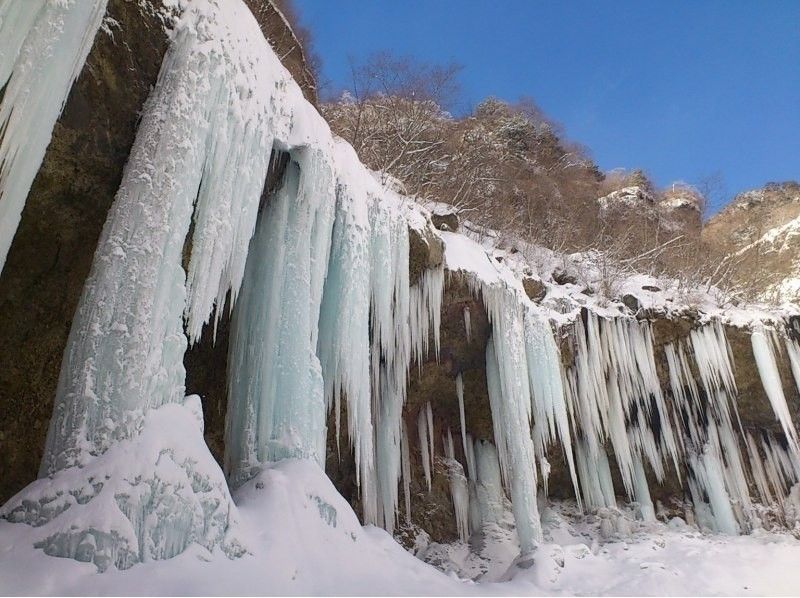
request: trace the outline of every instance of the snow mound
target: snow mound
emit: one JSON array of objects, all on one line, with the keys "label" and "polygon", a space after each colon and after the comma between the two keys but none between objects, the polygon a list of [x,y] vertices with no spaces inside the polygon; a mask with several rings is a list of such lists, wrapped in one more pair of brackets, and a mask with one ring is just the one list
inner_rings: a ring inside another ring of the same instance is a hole
[{"label": "snow mound", "polygon": [[0,520],[5,520],[2,537],[8,534],[52,556],[66,557],[93,564],[102,572],[112,566],[124,570],[140,562],[173,558],[194,542],[208,549],[220,548],[229,557],[241,556],[245,549],[237,537],[237,516],[222,472],[205,445],[200,397],[192,394],[182,404],[168,404],[149,412],[144,418],[141,431],[132,438],[121,441],[82,467],[77,466],[61,470],[52,476],[35,481],[0,508]]}]

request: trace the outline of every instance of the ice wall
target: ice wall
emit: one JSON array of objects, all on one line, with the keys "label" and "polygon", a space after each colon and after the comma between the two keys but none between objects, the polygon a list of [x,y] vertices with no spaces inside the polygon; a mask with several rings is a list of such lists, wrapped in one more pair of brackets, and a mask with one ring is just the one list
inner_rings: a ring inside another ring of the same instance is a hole
[{"label": "ice wall", "polygon": [[0,89],[4,90],[0,98],[0,217],[0,272],[3,267],[29,191],[43,159],[55,124],[68,96],[73,83],[81,71],[105,12],[107,0],[60,1],[56,0],[4,0],[0,5]]},{"label": "ice wall", "polygon": [[[188,4],[178,21],[155,88],[148,100],[120,186],[97,249],[73,324],[64,360],[40,476],[65,484],[110,462],[109,452],[124,444],[140,442],[151,412],[184,402],[183,354],[215,313],[218,320],[229,292],[233,311],[229,379],[230,404],[226,433],[226,469],[234,486],[254,475],[261,463],[299,455],[325,462],[326,406],[339,412],[341,396],[346,397],[349,437],[358,459],[365,519],[391,530],[397,520],[398,482],[408,467],[403,468],[403,406],[410,362],[438,349],[438,326],[444,270],[428,270],[414,286],[408,278],[409,227],[427,227],[425,218],[408,200],[384,188],[358,161],[351,147],[334,139],[321,116],[308,104],[267,43],[251,13],[241,1],[204,0]],[[202,508],[203,517],[184,520],[139,491],[127,507],[114,510],[104,552],[132,554],[112,561],[117,565],[173,556],[211,527],[216,508]],[[130,541],[114,530],[129,527],[141,543],[146,526],[155,519],[171,538],[166,550],[134,551]],[[188,495],[224,483],[206,450]],[[169,478],[156,466],[147,477],[162,495],[178,492],[181,476]],[[290,157],[277,190],[263,193],[269,167],[277,168],[283,153]],[[47,544],[53,554],[75,557],[79,553],[74,536]],[[219,509],[234,509],[227,492],[217,500]],[[184,439],[164,440],[165,451],[176,451]],[[78,522],[75,534],[87,532]],[[17,520],[31,522],[15,510]]]},{"label": "ice wall", "polygon": [[[721,322],[712,318],[698,325],[687,338],[661,347],[666,364],[664,380],[659,378],[653,333],[648,322],[629,317],[604,317],[585,309],[573,325],[571,366],[564,372],[545,314],[514,288],[519,284],[477,244],[461,236],[445,233],[447,268],[465,273],[475,293],[483,299],[494,329],[487,347],[487,378],[500,466],[512,501],[521,543],[535,544],[536,523],[525,523],[525,510],[519,507],[519,474],[509,472],[509,464],[526,463],[522,476],[535,472],[526,444],[508,440],[525,436],[524,429],[516,432],[513,423],[528,419],[540,475],[527,488],[547,490],[548,458],[552,458],[554,448],[561,448],[579,503],[590,510],[616,508],[618,494],[626,494],[643,520],[655,520],[652,486],[669,478],[684,487],[691,498],[697,521],[702,527],[726,533],[746,532],[762,525],[755,500],[782,514],[784,499],[798,479],[796,433],[775,360],[776,352],[783,349],[775,330],[756,328],[751,335],[754,359],[775,417],[783,429],[784,443],[772,434],[753,434],[742,429],[739,419],[732,353]],[[796,380],[800,371],[797,343],[787,339],[785,345]],[[524,350],[519,349],[520,336],[509,323],[519,311],[525,314]],[[503,412],[523,403],[518,396],[530,397],[531,415],[519,410],[510,418]],[[517,365],[515,357],[527,354],[528,364]],[[618,471],[622,486],[614,488],[614,470]],[[523,457],[508,457],[516,449]],[[507,482],[514,477],[517,491]],[[518,371],[506,376],[502,369]],[[528,540],[526,527],[534,531]]]},{"label": "ice wall", "polygon": [[[202,426],[174,435],[168,431],[158,439],[145,435],[153,413],[184,402],[184,355],[188,338],[195,339],[215,308],[220,311],[228,289],[235,300],[241,285],[273,146],[278,142],[287,149],[308,147],[330,157],[333,143],[321,117],[302,99],[302,95],[269,47],[251,13],[243,3],[207,1],[188,4],[176,26],[155,87],[146,105],[119,191],[109,213],[73,323],[64,357],[41,473],[42,480],[19,494],[12,520],[38,525],[36,504],[49,504],[69,486],[77,499],[49,513],[53,526],[71,530],[66,536],[55,534],[38,544],[52,555],[82,558],[89,544],[104,554],[97,567],[111,563],[123,567],[142,560],[173,557],[194,540],[211,548],[223,546],[236,518],[225,479],[202,441]],[[321,290],[327,256],[310,255],[309,285]],[[51,2],[46,5],[65,10],[65,23],[83,12],[91,2]],[[127,445],[127,456],[148,449],[146,456],[121,466],[115,456]],[[194,224],[187,278],[182,266],[186,237]],[[186,458],[185,442],[195,447]],[[318,181],[311,175],[302,184]],[[313,196],[317,189],[303,186]],[[324,236],[324,226],[313,230]]]}]

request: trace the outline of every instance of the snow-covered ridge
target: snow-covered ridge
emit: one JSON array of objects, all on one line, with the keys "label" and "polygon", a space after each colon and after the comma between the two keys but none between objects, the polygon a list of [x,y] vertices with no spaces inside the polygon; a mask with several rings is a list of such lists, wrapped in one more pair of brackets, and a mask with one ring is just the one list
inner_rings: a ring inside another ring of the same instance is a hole
[{"label": "snow-covered ridge", "polygon": [[[413,286],[409,276],[409,228],[428,227],[428,212],[386,187],[361,164],[351,147],[334,137],[272,51],[241,0],[199,0],[188,5],[178,21],[154,91],[148,100],[120,187],[101,238],[69,337],[40,479],[0,508],[0,518],[31,529],[13,536],[50,554],[119,568],[180,555],[194,544],[236,558],[250,547],[227,486],[242,489],[243,500],[253,499],[273,462],[291,458],[324,463],[327,413],[333,409],[336,428],[344,427],[356,463],[364,521],[392,531],[400,515],[400,482],[408,518],[411,434],[403,415],[410,367],[430,352],[438,356],[440,314],[446,275],[444,267],[428,268]],[[757,480],[761,501],[780,506],[799,474],[796,436],[774,361],[778,349],[791,356],[795,376],[800,378],[800,346],[766,328],[754,337],[753,354],[775,415],[790,442],[742,437],[736,426],[736,391],[725,331],[713,318],[670,349],[670,393],[663,392],[655,369],[651,326],[630,316],[611,319],[598,303],[577,320],[575,362],[565,368],[549,320],[582,312],[539,305],[528,298],[514,258],[501,261],[467,236],[442,232],[447,269],[461,272],[486,307],[493,330],[484,355],[494,441],[473,438],[462,423],[460,445],[449,430],[443,450],[450,466],[453,504],[462,537],[498,521],[502,496],[509,494],[520,551],[527,556],[545,539],[538,504],[550,470],[548,450],[564,453],[579,506],[588,509],[615,509],[618,491],[627,494],[642,520],[654,519],[647,468],[658,478],[688,470],[697,521],[706,528],[731,532],[756,528],[759,519],[749,495],[748,476]],[[196,399],[185,398],[184,352],[226,307],[232,311],[224,478],[202,441],[200,428],[186,415],[197,412]],[[428,478],[439,447],[430,408],[416,422]],[[307,500],[329,523],[339,511],[319,491]],[[611,447],[624,487],[614,489],[607,447]],[[187,272],[182,267],[184,243],[193,229]],[[270,168],[280,183],[263,194]]]}]

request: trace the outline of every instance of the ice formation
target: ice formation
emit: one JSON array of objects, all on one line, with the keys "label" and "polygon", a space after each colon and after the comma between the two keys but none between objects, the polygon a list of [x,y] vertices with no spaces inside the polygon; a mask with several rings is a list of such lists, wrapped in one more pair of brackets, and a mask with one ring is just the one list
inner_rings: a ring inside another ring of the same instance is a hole
[{"label": "ice formation", "polygon": [[[139,436],[150,411],[183,401],[185,374],[182,361],[188,342],[196,341],[215,310],[219,318],[229,291],[233,308],[229,380],[230,405],[226,427],[226,471],[234,487],[255,474],[260,463],[296,456],[325,460],[326,404],[338,414],[342,394],[347,398],[348,429],[359,467],[365,520],[392,529],[397,516],[398,484],[404,471],[401,457],[402,411],[411,359],[421,360],[431,344],[437,353],[443,269],[429,270],[412,286],[408,269],[409,226],[420,226],[420,219],[408,216],[409,202],[379,185],[345,144],[334,141],[324,121],[308,103],[267,44],[255,20],[242,2],[206,2],[189,5],[179,19],[155,88],[146,106],[133,148],[83,292],[66,351],[41,474],[58,478],[62,472],[109,460],[104,453]],[[142,522],[160,514],[144,500],[136,517],[124,515],[140,534]],[[175,521],[183,537],[193,534],[182,526],[208,527],[212,511],[206,508],[206,520]],[[280,185],[261,200],[270,167],[279,175]],[[183,243],[193,227],[187,275],[182,268]],[[426,412],[431,464],[434,458],[432,413]]]},{"label": "ice formation", "polygon": [[[722,532],[747,531],[759,525],[749,481],[763,503],[783,505],[800,476],[798,441],[774,355],[783,348],[773,330],[757,329],[751,334],[753,354],[765,391],[787,442],[770,433],[757,437],[740,427],[732,355],[722,323],[711,319],[663,349],[669,380],[660,381],[651,324],[628,317],[604,318],[586,309],[573,324],[573,363],[566,369],[546,310],[530,301],[517,278],[468,237],[442,231],[447,269],[465,276],[472,294],[484,304],[492,330],[484,354],[494,441],[475,439],[467,428],[463,378],[456,374],[460,444],[435,416],[430,401],[404,414],[409,373],[431,354],[437,358],[445,267],[426,268],[413,284],[409,272],[410,237],[428,226],[424,212],[369,173],[346,143],[336,140],[267,44],[254,18],[240,0],[206,0],[189,4],[178,21],[156,85],[146,105],[122,182],[104,229],[67,343],[40,479],[4,507],[0,517],[38,527],[36,543],[49,554],[93,561],[100,569],[175,556],[193,542],[234,555],[244,550],[236,537],[236,509],[226,487],[247,485],[270,462],[297,456],[325,464],[328,414],[332,414],[337,444],[345,432],[355,463],[364,521],[395,530],[402,484],[406,524],[411,522],[411,440],[416,441],[426,488],[431,491],[438,463],[446,466],[459,539],[501,521],[509,497],[522,555],[533,552],[542,540],[539,485],[546,496],[552,463],[563,458],[581,509],[616,509],[618,491],[625,493],[645,521],[656,518],[650,484],[674,475],[690,492],[698,524]],[[225,480],[202,441],[202,426],[188,425],[187,414],[201,417],[196,398],[185,398],[183,354],[225,311],[232,310],[226,431]],[[15,2],[0,4],[0,30],[21,23],[5,39],[0,65],[13,79],[30,67],[20,58],[27,43],[38,52],[38,17]],[[102,3],[33,2],[43,10],[62,10],[64,31],[75,33],[71,81]],[[13,178],[1,177],[0,206],[20,204],[25,170],[9,162]],[[794,379],[800,384],[800,343],[785,339]],[[29,126],[9,119],[4,143]],[[470,310],[462,313],[467,341],[473,343]],[[618,471],[623,488],[614,489],[612,466]],[[187,271],[182,266],[186,246],[190,249]],[[171,425],[181,433],[156,434]],[[134,450],[144,457],[125,461]]]},{"label": "ice formation", "polygon": [[469,490],[466,478],[462,464],[455,458],[455,452],[451,430],[448,429],[447,435],[443,440],[444,451],[448,469],[448,476],[450,484],[451,494],[459,539],[463,542],[467,541],[469,537]]},{"label": "ice formation", "polygon": [[13,238],[20,220],[26,198],[43,159],[55,124],[66,101],[73,83],[80,73],[102,21],[107,0],[58,1],[54,0],[6,0],[0,4],[0,87],[3,91],[0,100],[0,272],[3,268]]}]

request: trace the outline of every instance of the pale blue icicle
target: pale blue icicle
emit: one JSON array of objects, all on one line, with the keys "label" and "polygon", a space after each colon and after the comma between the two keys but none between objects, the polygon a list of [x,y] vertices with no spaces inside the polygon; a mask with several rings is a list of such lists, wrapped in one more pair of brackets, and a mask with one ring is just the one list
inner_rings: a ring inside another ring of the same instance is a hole
[{"label": "pale blue icicle", "polygon": [[792,420],[783,390],[780,375],[775,360],[773,346],[776,342],[772,335],[768,336],[769,332],[761,326],[753,330],[751,334],[751,341],[753,353],[762,384],[772,407],[775,417],[781,425],[787,440],[792,450],[796,453],[800,450],[798,446],[798,436]]}]

